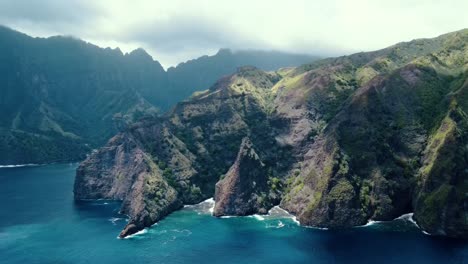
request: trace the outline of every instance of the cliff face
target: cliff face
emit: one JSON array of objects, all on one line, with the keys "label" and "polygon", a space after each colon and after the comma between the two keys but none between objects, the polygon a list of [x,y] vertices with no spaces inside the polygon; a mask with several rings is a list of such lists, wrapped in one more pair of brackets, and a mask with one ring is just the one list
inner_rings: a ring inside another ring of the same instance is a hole
[{"label": "cliff face", "polygon": [[[252,67],[239,68],[235,75],[222,79],[209,90],[195,95],[190,101],[181,103],[163,118],[144,119],[132,125],[109,141],[107,145],[89,156],[78,168],[75,186],[75,199],[107,198],[123,200],[123,211],[131,217],[128,227],[120,234],[124,236],[133,233],[157,221],[162,216],[176,209],[181,205],[198,203],[214,195],[216,184],[234,163],[243,138],[247,136],[256,142],[257,148],[266,150],[275,149],[281,153],[272,153],[268,151],[258,151],[263,160],[263,168],[267,173],[267,169],[285,171],[290,164],[280,160],[287,156],[288,147],[276,144],[273,133],[265,133],[271,126],[267,117],[267,108],[269,91],[279,77],[275,74],[269,74]],[[145,189],[154,190],[158,195],[146,195]],[[266,200],[262,212],[273,203]],[[142,184],[142,180],[149,177],[155,180]],[[279,186],[279,179],[271,175],[271,179]],[[269,179],[265,178],[259,184],[267,183]],[[263,198],[263,193],[258,193],[259,199]]]},{"label": "cliff face", "polygon": [[215,205],[213,215],[217,216],[230,215],[248,215],[257,213],[266,214],[271,207],[278,203],[279,199],[279,194],[273,191],[270,193],[268,173],[265,166],[254,149],[249,138],[243,138],[237,157],[234,163],[220,181],[216,183],[215,198]]},{"label": "cliff face", "polygon": [[422,166],[418,172],[417,185],[414,202],[416,220],[430,233],[459,237],[466,237],[468,232],[467,220],[468,216],[468,199],[467,195],[468,191],[468,119],[466,112],[462,110],[456,101],[456,99],[452,99],[451,109],[442,121],[440,125],[430,139],[426,148],[423,153]]},{"label": "cliff face", "polygon": [[123,200],[121,213],[130,216],[131,220],[119,236],[123,237],[132,234],[154,223],[171,212],[182,206],[182,201],[178,199],[177,191],[164,180],[161,171],[151,159],[138,145],[134,138],[129,134],[121,134],[110,140],[108,146],[94,153],[84,162],[79,166],[75,183],[75,199],[104,199]]},{"label": "cliff face", "polygon": [[[464,30],[428,40],[418,40],[393,46],[383,50],[320,61],[293,69],[283,69],[273,73],[267,73],[251,67],[240,68],[236,73],[220,80],[208,90],[193,95],[189,101],[180,103],[164,117],[143,119],[112,139],[106,146],[90,156],[78,169],[75,190],[76,199],[112,198],[124,200],[123,210],[132,218],[122,237],[153,223],[182,204],[196,203],[215,195],[215,216],[261,213],[278,204],[298,217],[301,224],[332,228],[341,228],[365,224],[369,220],[389,220],[411,211],[421,228],[430,233],[458,237],[467,237],[467,144],[466,140],[468,103],[467,86],[468,59],[467,54],[468,31]],[[154,180],[141,183],[146,177]]]}]

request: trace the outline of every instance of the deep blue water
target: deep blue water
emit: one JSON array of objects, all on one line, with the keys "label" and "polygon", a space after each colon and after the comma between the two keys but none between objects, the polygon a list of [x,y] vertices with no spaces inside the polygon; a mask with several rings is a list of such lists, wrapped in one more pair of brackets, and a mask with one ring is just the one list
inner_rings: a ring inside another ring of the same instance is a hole
[{"label": "deep blue water", "polygon": [[0,168],[0,263],[206,263],[468,263],[468,246],[466,242],[432,237],[423,234],[408,220],[400,220],[337,232],[299,227],[290,218],[266,217],[263,221],[252,217],[241,217],[222,219],[213,218],[204,208],[187,208],[174,213],[142,234],[126,239],[115,238],[127,221],[118,213],[119,203],[102,201],[74,203],[72,191],[76,164],[13,168]]}]

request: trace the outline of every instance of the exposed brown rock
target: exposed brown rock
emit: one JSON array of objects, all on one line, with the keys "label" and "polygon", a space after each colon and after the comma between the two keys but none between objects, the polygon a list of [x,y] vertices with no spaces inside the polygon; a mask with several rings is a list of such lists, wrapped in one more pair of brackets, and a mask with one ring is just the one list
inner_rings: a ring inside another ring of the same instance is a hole
[{"label": "exposed brown rock", "polygon": [[279,198],[269,193],[267,169],[254,149],[252,144],[249,138],[243,138],[236,160],[227,173],[225,174],[223,179],[216,183],[215,200],[215,205],[213,215],[217,216],[230,215],[238,215],[236,216],[248,215],[257,213],[264,214],[273,206],[273,202]]},{"label": "exposed brown rock", "polygon": [[140,149],[131,134],[119,134],[110,141],[107,146],[90,155],[78,168],[74,189],[75,199],[104,199],[123,200],[120,212],[130,217],[129,223],[119,236],[123,237],[130,235],[154,223],[174,210],[178,209],[182,203],[177,196],[177,191],[166,183],[162,177],[159,169],[144,151]]}]

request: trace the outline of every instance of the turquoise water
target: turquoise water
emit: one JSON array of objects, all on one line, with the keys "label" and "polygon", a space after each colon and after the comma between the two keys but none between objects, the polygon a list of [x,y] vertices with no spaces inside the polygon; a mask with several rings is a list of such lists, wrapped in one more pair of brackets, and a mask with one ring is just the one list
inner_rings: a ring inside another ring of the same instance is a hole
[{"label": "turquoise water", "polygon": [[0,168],[0,263],[195,263],[399,263],[468,263],[468,246],[465,242],[432,237],[423,234],[409,221],[404,219],[338,232],[299,227],[292,219],[278,216],[260,217],[238,217],[222,219],[211,217],[208,211],[208,205],[188,208],[176,212],[139,235],[126,239],[116,239],[117,235],[126,223],[126,218],[118,214],[119,203],[106,201],[74,203],[72,189],[76,164],[15,168]]}]

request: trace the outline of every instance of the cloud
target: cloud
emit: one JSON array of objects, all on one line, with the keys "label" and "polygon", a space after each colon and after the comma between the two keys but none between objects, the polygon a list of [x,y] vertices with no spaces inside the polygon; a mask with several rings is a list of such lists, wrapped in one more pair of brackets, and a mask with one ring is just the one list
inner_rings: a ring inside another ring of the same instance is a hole
[{"label": "cloud", "polygon": [[130,40],[136,39],[152,45],[152,47],[163,52],[177,52],[184,49],[196,47],[197,48],[206,47],[210,48],[231,47],[242,47],[256,46],[260,45],[254,40],[249,39],[249,37],[242,34],[242,32],[238,32],[233,28],[224,28],[215,22],[201,18],[183,17],[159,22],[144,26],[125,36]]},{"label": "cloud", "polygon": [[71,0],[66,1],[58,0],[44,0],[40,1],[36,0],[29,1],[23,0],[18,0],[12,1],[8,0],[0,1],[0,23],[4,24],[23,25],[39,29],[42,27],[46,31],[55,31],[60,32],[69,30],[76,26],[86,26],[89,17],[95,17],[99,11],[87,1]]},{"label": "cloud", "polygon": [[47,36],[53,34],[73,35],[102,46],[121,47],[125,52],[138,47],[144,48],[165,66],[173,65],[185,60],[207,54],[212,54],[220,48],[244,49],[249,48],[324,55],[339,55],[359,51],[373,50],[386,47],[395,43],[423,37],[432,37],[448,32],[461,29],[468,26],[468,17],[465,13],[468,8],[468,3],[464,0],[441,1],[405,0],[384,1],[374,0],[291,0],[287,1],[245,0],[204,0],[192,1],[174,0],[170,1],[156,0],[102,0],[98,1],[84,0],[45,0],[41,1],[9,0],[1,0],[0,5],[0,23],[35,36]]}]

